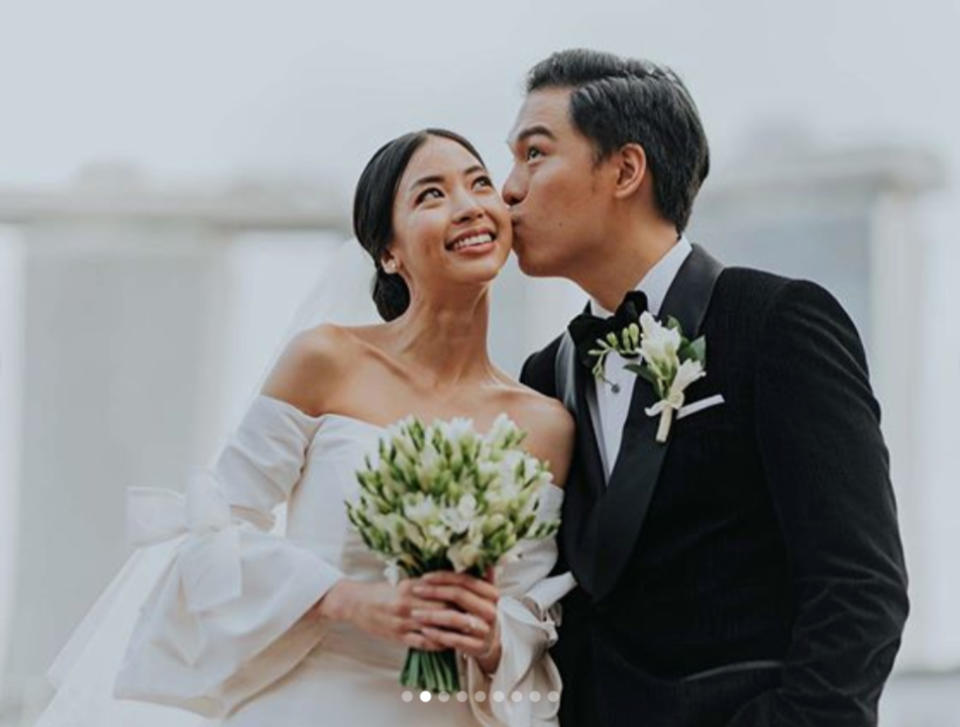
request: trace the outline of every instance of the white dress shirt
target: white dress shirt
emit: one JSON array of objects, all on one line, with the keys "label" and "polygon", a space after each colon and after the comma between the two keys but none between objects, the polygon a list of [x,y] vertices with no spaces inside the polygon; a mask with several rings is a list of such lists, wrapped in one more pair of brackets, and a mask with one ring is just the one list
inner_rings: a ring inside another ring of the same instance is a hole
[{"label": "white dress shirt", "polygon": [[[608,381],[619,386],[616,394],[610,384],[598,382],[587,390],[587,401],[605,473],[608,481],[620,449],[625,422],[637,376],[623,368],[628,361],[614,351],[605,360],[604,375]],[[634,289],[645,293],[648,303],[648,309],[652,315],[658,316],[663,300],[679,269],[692,250],[691,243],[682,235],[677,242],[646,274]],[[599,317],[607,317],[613,315],[593,299],[590,304],[592,314]]]}]

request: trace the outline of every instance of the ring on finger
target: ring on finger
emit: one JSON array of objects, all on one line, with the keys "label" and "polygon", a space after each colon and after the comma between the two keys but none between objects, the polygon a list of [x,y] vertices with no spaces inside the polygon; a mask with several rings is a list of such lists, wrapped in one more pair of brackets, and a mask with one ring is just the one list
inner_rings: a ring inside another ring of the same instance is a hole
[{"label": "ring on finger", "polygon": [[480,632],[482,629],[482,624],[476,616],[470,615],[468,618],[469,628],[471,632],[476,633]]}]

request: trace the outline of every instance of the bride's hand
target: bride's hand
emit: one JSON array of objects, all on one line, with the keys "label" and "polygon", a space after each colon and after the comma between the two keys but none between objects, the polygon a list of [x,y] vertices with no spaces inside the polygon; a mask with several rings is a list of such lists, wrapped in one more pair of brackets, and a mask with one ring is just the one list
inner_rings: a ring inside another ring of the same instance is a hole
[{"label": "bride's hand", "polygon": [[495,671],[500,659],[501,647],[497,616],[498,589],[489,581],[453,572],[439,571],[425,574],[413,588],[414,595],[433,601],[444,601],[440,606],[415,609],[411,614],[422,626],[423,635],[442,646],[455,649],[476,659],[483,670],[488,673]]},{"label": "bride's hand", "polygon": [[410,647],[427,651],[439,651],[447,647],[425,636],[422,632],[421,623],[412,617],[412,612],[419,609],[436,609],[445,607],[444,603],[419,597],[414,592],[414,588],[419,582],[418,578],[400,581],[396,586],[386,582],[369,583],[343,579],[335,584],[319,602],[315,608],[318,616],[329,619],[347,621],[362,631],[391,640],[400,642]]}]

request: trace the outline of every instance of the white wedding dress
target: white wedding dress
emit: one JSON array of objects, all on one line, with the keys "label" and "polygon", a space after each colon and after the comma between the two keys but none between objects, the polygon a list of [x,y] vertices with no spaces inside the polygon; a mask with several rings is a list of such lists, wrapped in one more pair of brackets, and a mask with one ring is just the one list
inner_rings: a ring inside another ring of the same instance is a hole
[{"label": "white wedding dress", "polygon": [[[206,478],[192,480],[186,495],[144,488],[131,490],[130,526],[134,539],[143,544],[100,599],[50,670],[58,691],[37,727],[206,727],[313,727],[318,724],[465,725],[555,725],[561,679],[546,650],[555,640],[556,601],[574,585],[570,575],[547,577],[556,560],[555,540],[523,541],[497,570],[498,616],[504,655],[496,672],[487,676],[472,659],[460,658],[462,694],[423,701],[398,684],[407,647],[306,613],[338,579],[384,580],[384,563],[366,547],[347,519],[343,502],[357,494],[355,473],[386,431],[380,426],[335,413],[311,417],[283,401],[258,395]],[[541,500],[540,517],[558,518],[563,492],[551,484]],[[273,534],[273,510],[287,503],[286,535]]]}]

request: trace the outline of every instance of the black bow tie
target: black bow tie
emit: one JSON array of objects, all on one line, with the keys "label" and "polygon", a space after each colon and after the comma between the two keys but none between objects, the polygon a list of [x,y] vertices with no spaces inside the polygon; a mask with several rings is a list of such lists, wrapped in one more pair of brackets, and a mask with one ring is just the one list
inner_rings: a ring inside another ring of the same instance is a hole
[{"label": "black bow tie", "polygon": [[595,361],[588,352],[597,348],[597,339],[605,339],[612,331],[619,339],[621,331],[632,323],[638,323],[640,316],[648,307],[646,295],[640,291],[630,291],[625,297],[612,317],[600,318],[585,312],[577,316],[570,322],[568,329],[576,348],[578,361],[589,369],[593,368]]}]

